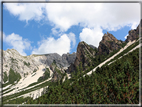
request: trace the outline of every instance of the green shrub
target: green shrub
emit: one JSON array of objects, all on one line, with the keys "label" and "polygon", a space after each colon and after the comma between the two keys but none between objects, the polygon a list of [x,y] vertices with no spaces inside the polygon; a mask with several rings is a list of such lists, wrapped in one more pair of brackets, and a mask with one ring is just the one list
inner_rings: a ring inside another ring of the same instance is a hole
[{"label": "green shrub", "polygon": [[30,65],[29,61],[28,63],[24,61],[23,60],[24,65],[25,65],[29,67]]},{"label": "green shrub", "polygon": [[33,73],[37,71],[37,69],[34,69]]},{"label": "green shrub", "polygon": [[8,77],[6,72],[4,72],[4,74],[3,78],[4,76],[3,80],[5,83],[8,79]]},{"label": "green shrub", "polygon": [[11,62],[13,63],[17,63],[17,60],[13,58],[11,58]]},{"label": "green shrub", "polygon": [[9,83],[12,84],[15,82],[13,81],[19,81],[21,78],[20,74],[17,72],[13,72],[15,71],[11,68],[10,67],[9,74]]},{"label": "green shrub", "polygon": [[8,67],[6,64],[5,67]]}]

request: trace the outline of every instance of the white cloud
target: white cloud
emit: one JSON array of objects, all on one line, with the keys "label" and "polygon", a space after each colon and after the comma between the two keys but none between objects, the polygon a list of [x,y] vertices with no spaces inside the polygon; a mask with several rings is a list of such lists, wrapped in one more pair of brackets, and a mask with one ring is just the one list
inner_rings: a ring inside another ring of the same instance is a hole
[{"label": "white cloud", "polygon": [[26,39],[23,39],[20,35],[13,33],[7,36],[5,36],[4,40],[3,38],[4,42],[5,42],[10,46],[18,51],[21,55],[26,56],[26,53],[24,51],[27,49],[31,49],[30,41]]},{"label": "white cloud", "polygon": [[95,29],[97,28],[94,29],[84,28],[80,34],[80,39],[81,41],[85,41],[86,43],[91,44],[97,47],[98,47],[99,43],[101,40],[103,35],[102,31],[103,30],[99,28]]},{"label": "white cloud", "polygon": [[5,8],[12,14],[19,17],[19,20],[27,20],[25,21],[32,20],[40,20],[45,18],[51,22],[54,26],[55,29],[54,30],[59,28],[62,31],[66,31],[73,25],[77,25],[79,24],[85,27],[90,27],[88,28],[99,26],[107,30],[114,30],[114,31],[129,24],[129,25],[133,26],[138,24],[140,20],[140,4],[138,3],[38,3],[26,3],[28,4],[22,3],[4,3]]},{"label": "white cloud", "polygon": [[76,41],[75,34],[71,32],[71,33],[68,34],[68,36],[73,45],[73,48],[76,44]]},{"label": "white cloud", "polygon": [[6,9],[12,14],[19,17],[19,20],[24,21],[25,19],[28,23],[29,20],[34,20],[38,21],[44,18],[44,5],[46,4],[42,3],[38,3],[40,4],[34,3],[4,3],[4,8]]},{"label": "white cloud", "polygon": [[66,34],[63,34],[61,37],[56,40],[52,37],[50,37],[41,41],[40,40],[39,47],[38,48],[34,48],[32,52],[32,54],[42,54],[55,53],[59,53],[57,54],[61,55],[65,53],[70,52],[70,44],[71,40],[69,38]]},{"label": "white cloud", "polygon": [[104,29],[108,30],[112,30],[114,31],[119,29],[129,24],[130,25],[132,26],[135,22],[136,23],[138,24],[140,20],[140,4],[138,3],[97,3],[62,3],[64,4],[59,3],[56,3],[52,4],[47,4],[46,6],[46,10],[48,18],[51,22],[55,24],[55,28],[60,28],[61,31],[65,31],[69,29],[72,25],[77,25],[79,24],[85,27],[93,28],[97,26],[96,25],[101,27]]},{"label": "white cloud", "polygon": [[138,25],[138,24],[139,23],[135,22],[131,25],[131,29],[136,29]]}]

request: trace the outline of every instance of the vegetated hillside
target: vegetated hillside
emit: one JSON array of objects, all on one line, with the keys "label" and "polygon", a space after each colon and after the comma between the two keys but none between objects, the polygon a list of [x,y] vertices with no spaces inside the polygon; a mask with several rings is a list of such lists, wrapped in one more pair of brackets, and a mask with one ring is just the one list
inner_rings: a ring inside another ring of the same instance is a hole
[{"label": "vegetated hillside", "polygon": [[139,53],[139,49],[137,49],[132,52],[122,58],[121,58],[115,62],[109,65],[104,65],[103,67],[99,68],[93,73],[90,76],[86,75],[85,77],[81,77],[78,81],[77,77],[76,79],[71,86],[70,81],[68,80],[61,84],[59,84],[55,86],[51,86],[47,89],[47,93],[35,100],[29,99],[27,99],[27,104],[127,104],[138,104],[139,102]]}]

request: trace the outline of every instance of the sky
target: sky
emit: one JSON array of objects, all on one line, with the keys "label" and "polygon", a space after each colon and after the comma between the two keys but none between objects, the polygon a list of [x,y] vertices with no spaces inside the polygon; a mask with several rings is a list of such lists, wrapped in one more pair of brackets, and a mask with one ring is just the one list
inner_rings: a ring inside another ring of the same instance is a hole
[{"label": "sky", "polygon": [[140,21],[140,3],[4,3],[3,6],[3,50],[12,49],[16,49],[21,55],[25,56],[33,54],[42,54],[57,53],[61,55],[65,53],[71,53],[76,52],[77,46],[79,42],[84,41],[88,44],[94,45],[95,47],[99,47],[99,42],[101,41],[104,34],[108,32],[112,34],[119,40],[125,41],[127,34],[128,36],[128,31],[132,29],[136,29]]}]

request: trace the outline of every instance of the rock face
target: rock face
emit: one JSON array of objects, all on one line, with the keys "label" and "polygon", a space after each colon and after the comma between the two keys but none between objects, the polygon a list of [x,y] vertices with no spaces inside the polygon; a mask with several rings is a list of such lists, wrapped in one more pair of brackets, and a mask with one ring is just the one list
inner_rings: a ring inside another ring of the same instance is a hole
[{"label": "rock face", "polygon": [[68,54],[63,54],[62,56],[62,60],[65,60],[70,64],[74,62],[76,57],[76,53],[71,53],[73,54],[66,53]]},{"label": "rock face", "polygon": [[[42,65],[46,67],[46,66],[50,66],[53,62],[54,61],[56,61],[56,65],[60,68],[62,67],[62,69],[67,68],[70,64],[74,62],[76,55],[75,53],[71,54],[65,54],[62,56],[60,56],[60,55],[56,53],[43,55],[34,55],[34,54],[27,56],[23,56],[18,53],[15,49],[9,49],[5,51],[3,51],[3,73],[6,72],[8,76],[9,75],[9,71],[11,67],[14,71],[14,72],[18,72],[21,76],[22,77],[24,77],[25,74],[32,74],[34,70],[38,70],[38,66]],[[66,58],[64,57],[65,55],[66,57]]]},{"label": "rock face", "polygon": [[55,81],[61,80],[62,76],[60,73],[55,70],[54,69],[52,80],[50,81],[55,82],[57,82]]},{"label": "rock face", "polygon": [[76,58],[74,62],[74,63],[71,64],[67,71],[68,72],[70,73],[76,70],[77,66],[79,67],[80,63],[82,64],[83,70],[85,70],[86,66],[90,66],[91,62],[91,57],[93,57],[94,59],[96,52],[95,50],[96,48],[93,49],[93,48],[84,42],[80,42],[78,45],[77,49]]},{"label": "rock face", "polygon": [[125,41],[127,42],[135,40],[139,37],[139,28],[141,25],[141,33],[142,31],[142,18],[141,21],[137,28],[133,30],[131,30],[127,33],[129,33],[126,40]]},{"label": "rock face", "polygon": [[122,41],[117,40],[113,35],[107,32],[107,34],[104,34],[103,38],[102,36],[102,39],[99,44],[98,51],[98,55],[104,54],[108,54],[114,50],[116,50],[122,47],[120,46],[121,42]]},{"label": "rock face", "polygon": [[61,57],[59,54],[55,53],[51,54],[44,55],[46,56],[46,59],[42,60],[41,61],[45,63],[47,65],[51,65],[53,61],[56,61],[57,66],[60,67],[67,67],[72,63],[74,62],[76,55],[76,53],[71,54],[67,53],[69,54],[63,54]]},{"label": "rock face", "polygon": [[60,75],[56,72],[54,72],[53,75],[52,82],[54,82],[58,80],[60,80],[61,76],[62,75]]}]

